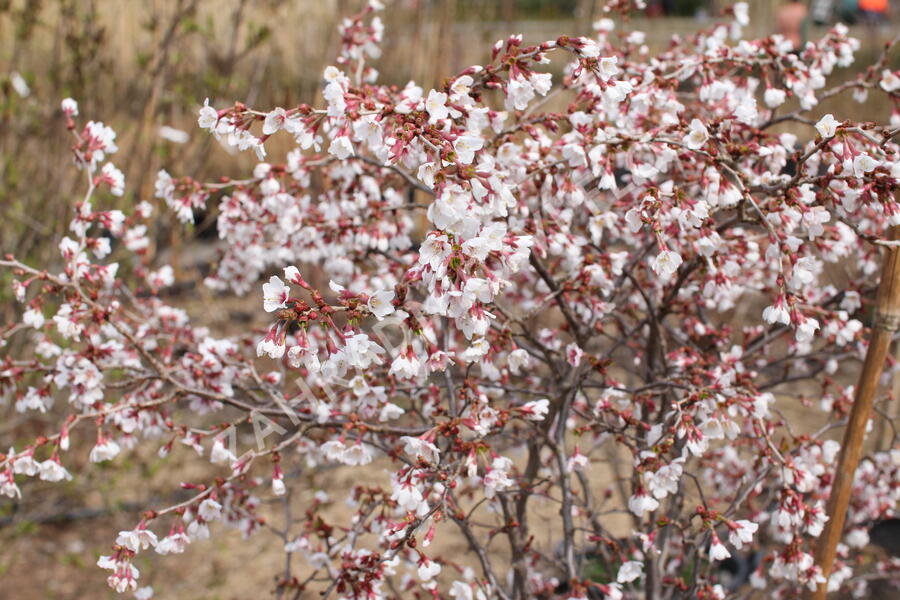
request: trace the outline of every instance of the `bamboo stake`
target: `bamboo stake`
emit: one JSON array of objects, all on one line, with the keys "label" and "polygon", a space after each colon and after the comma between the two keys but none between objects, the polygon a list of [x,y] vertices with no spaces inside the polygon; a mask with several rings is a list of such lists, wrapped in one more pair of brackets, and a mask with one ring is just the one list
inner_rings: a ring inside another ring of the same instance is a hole
[{"label": "bamboo stake", "polygon": [[[855,472],[859,462],[867,424],[872,411],[873,402],[885,361],[890,348],[893,335],[900,327],[900,253],[895,245],[886,247],[873,318],[872,334],[861,373],[849,419],[844,435],[831,492],[827,506],[828,520],[816,548],[816,563],[821,569],[826,581],[819,584],[817,590],[808,594],[809,600],[825,600],[827,592],[827,582],[835,561],[836,549],[842,533]],[[889,236],[892,241],[900,238],[900,227],[891,227]]]}]

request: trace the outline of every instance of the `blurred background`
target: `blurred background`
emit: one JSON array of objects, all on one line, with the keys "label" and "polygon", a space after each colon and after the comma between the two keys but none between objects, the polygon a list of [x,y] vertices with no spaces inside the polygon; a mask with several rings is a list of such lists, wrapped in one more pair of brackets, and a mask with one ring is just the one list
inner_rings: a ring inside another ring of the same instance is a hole
[{"label": "blurred background", "polygon": [[[339,19],[360,10],[363,0],[0,0],[0,251],[49,268],[58,262],[57,240],[66,232],[74,201],[84,193],[83,175],[74,170],[68,150],[71,143],[58,103],[69,95],[80,102],[80,125],[90,119],[104,121],[118,132],[119,153],[111,158],[127,175],[124,198],[102,197],[103,208],[131,207],[141,200],[153,200],[153,184],[158,168],[208,181],[224,176],[244,177],[255,163],[251,154],[231,155],[196,125],[197,110],[207,96],[218,109],[240,101],[259,109],[317,102],[322,72],[337,52]],[[117,530],[134,527],[139,511],[166,502],[157,490],[171,489],[172,473],[152,454],[123,456],[114,466],[85,464],[71,469],[80,475],[66,485],[26,482],[22,503],[0,502],[0,599],[115,597],[106,587],[104,572],[94,566],[99,553],[108,551]],[[603,16],[601,0],[384,0],[385,44],[378,66],[382,81],[402,85],[412,79],[428,88],[468,66],[487,62],[493,42],[521,32],[528,43],[591,33],[591,23]],[[265,598],[281,555],[280,542],[263,533],[240,545],[233,534],[218,537],[176,559],[144,557],[142,582],[168,590],[158,597],[205,598]],[[803,39],[816,39],[837,20],[851,23],[854,35],[864,41],[857,65],[867,65],[897,30],[898,7],[885,0],[815,0],[793,4],[779,0],[750,0],[750,37],[766,36],[782,28],[786,6],[803,7],[795,32]],[[650,52],[666,47],[672,35],[688,35],[710,24],[732,0],[648,0],[646,10],[634,12],[626,29],[645,31]],[[190,271],[192,256],[201,255],[215,237],[213,218],[201,214],[193,228],[180,225],[164,207],[157,207],[153,247],[148,260]],[[16,417],[0,423],[0,447],[47,430],[49,420]],[[842,118],[888,119],[889,106],[866,106],[840,99],[819,109],[839,111]],[[308,489],[344,489],[360,480],[358,470],[320,473]],[[9,273],[0,273],[0,323],[14,319],[20,308],[11,301]],[[204,477],[190,462],[176,463],[178,478]],[[207,306],[192,297],[183,304],[200,303],[199,315],[213,320]],[[283,156],[273,144],[271,160],[278,162]],[[855,75],[852,69],[837,75],[838,80]]]}]

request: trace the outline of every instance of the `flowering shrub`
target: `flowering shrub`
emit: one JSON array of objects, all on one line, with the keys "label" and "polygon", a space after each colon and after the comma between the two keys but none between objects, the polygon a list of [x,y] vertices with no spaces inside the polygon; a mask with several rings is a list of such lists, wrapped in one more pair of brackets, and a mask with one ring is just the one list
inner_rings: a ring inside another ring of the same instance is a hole
[{"label": "flowering shrub", "polygon": [[[747,5],[735,5],[731,19],[651,57],[640,32],[617,35],[609,18],[595,23],[595,38],[566,38],[527,47],[517,35],[494,45],[488,65],[468,68],[435,90],[379,84],[373,67],[383,33],[374,3],[342,25],[343,47],[335,66],[325,69],[324,108],[201,107],[198,123],[221,142],[264,158],[271,135],[297,141],[284,162],[259,162],[248,179],[205,183],[160,171],[155,195],[184,222],[215,208],[222,255],[205,284],[217,290],[257,294],[271,323],[266,331],[229,336],[193,324],[185,310],[165,303],[159,292],[175,282],[172,267],[147,265],[149,202],[141,201],[130,214],[100,209],[105,194],[122,195],[126,177],[109,161],[116,152],[115,132],[95,120],[80,126],[76,101],[61,104],[88,187],[59,246],[65,266],[56,273],[7,257],[0,263],[16,274],[15,297],[26,306],[21,322],[2,335],[32,340],[3,359],[0,390],[19,413],[66,410],[60,428],[0,455],[0,491],[16,500],[23,479],[69,480],[70,437],[96,430],[90,462],[112,461],[143,446],[209,463],[207,480],[182,483],[187,500],[146,511],[99,562],[114,589],[150,598],[132,561],[140,552],[181,553],[225,524],[251,536],[267,524],[260,511],[262,499],[290,496],[298,468],[381,466],[381,483],[327,491],[277,532],[286,551],[303,557],[308,569],[278,575],[277,592],[295,598],[314,591],[347,598],[413,597],[496,598],[571,597],[724,598],[744,580],[725,581],[719,562],[733,555],[750,556],[749,585],[786,599],[823,579],[809,551],[820,532],[838,444],[828,438],[853,402],[851,381],[866,346],[862,321],[889,226],[900,225],[898,148],[900,76],[886,69],[887,53],[860,75],[829,87],[827,75],[852,63],[859,44],[840,26],[796,53],[784,39],[739,40]],[[893,515],[898,497],[899,449],[868,454],[858,472],[844,540],[829,586],[863,595],[872,579],[897,577],[896,558],[863,565],[859,558],[871,520]],[[889,126],[807,116],[823,98],[885,94],[895,109]],[[324,513],[331,496],[347,498],[351,516],[334,523]],[[470,550],[465,558],[436,549],[452,537]],[[555,83],[546,66],[554,54],[568,61]],[[812,423],[786,417],[785,406],[801,404]],[[787,122],[803,134],[773,132]],[[805,381],[813,403],[796,390]],[[320,272],[329,286],[313,285]]]}]

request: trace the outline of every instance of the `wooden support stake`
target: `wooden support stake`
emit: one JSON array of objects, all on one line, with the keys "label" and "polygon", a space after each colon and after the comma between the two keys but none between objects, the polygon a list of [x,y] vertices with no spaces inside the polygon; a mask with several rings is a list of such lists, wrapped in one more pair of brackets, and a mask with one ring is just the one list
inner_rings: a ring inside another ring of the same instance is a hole
[{"label": "wooden support stake", "polygon": [[[895,246],[887,246],[873,315],[872,334],[856,390],[855,398],[843,439],[827,509],[828,520],[816,546],[816,565],[820,567],[826,581],[819,584],[817,590],[807,595],[810,600],[825,600],[827,592],[827,581],[834,565],[837,545],[841,538],[854,477],[860,458],[868,420],[872,412],[873,402],[885,361],[890,348],[893,335],[900,327],[900,252]],[[889,237],[892,241],[900,238],[900,227],[891,227]]]}]

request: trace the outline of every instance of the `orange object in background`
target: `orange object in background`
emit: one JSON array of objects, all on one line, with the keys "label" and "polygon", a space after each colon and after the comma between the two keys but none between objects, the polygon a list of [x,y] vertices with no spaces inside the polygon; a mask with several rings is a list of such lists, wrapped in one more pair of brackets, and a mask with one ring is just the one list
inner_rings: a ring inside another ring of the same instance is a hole
[{"label": "orange object in background", "polygon": [[888,0],[859,0],[858,5],[860,10],[884,13],[887,12],[888,6]]}]

